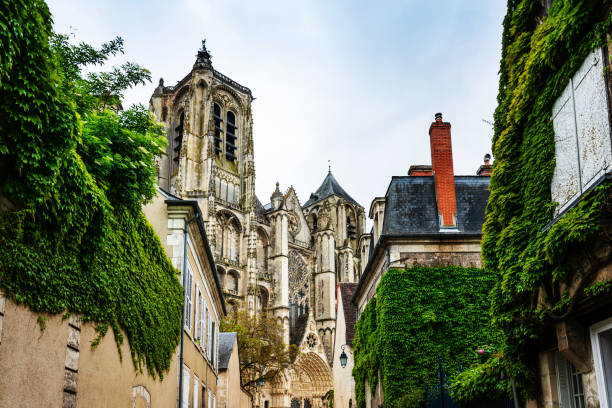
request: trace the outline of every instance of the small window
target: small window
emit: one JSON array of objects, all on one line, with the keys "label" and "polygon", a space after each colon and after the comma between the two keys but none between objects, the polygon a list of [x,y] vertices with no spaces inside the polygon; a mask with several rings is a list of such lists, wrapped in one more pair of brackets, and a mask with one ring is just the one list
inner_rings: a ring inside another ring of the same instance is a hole
[{"label": "small window", "polygon": [[236,149],[237,151],[236,142],[236,119],[234,113],[230,111],[227,112],[226,135],[226,159],[231,162],[234,162],[236,159]]},{"label": "small window", "polygon": [[214,111],[213,115],[215,128],[214,131],[214,135],[215,155],[220,156],[222,152],[222,147],[223,141],[222,139],[223,135],[222,122],[223,120],[221,114],[221,108],[216,102],[214,105]]},{"label": "small window", "polygon": [[568,361],[559,353],[557,353],[556,358],[557,379],[560,407],[565,408],[585,408],[584,388],[582,374]]}]

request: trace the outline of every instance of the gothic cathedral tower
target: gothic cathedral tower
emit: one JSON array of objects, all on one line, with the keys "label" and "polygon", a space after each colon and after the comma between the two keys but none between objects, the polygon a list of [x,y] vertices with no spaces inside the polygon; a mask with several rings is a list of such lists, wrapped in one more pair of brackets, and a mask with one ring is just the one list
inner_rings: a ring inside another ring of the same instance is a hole
[{"label": "gothic cathedral tower", "polygon": [[267,311],[283,325],[285,342],[297,345],[302,353],[292,369],[264,388],[262,399],[270,402],[270,408],[287,408],[297,400],[319,401],[333,386],[331,371],[336,318],[336,285],[340,282],[357,282],[362,271],[356,242],[365,230],[365,211],[340,185],[329,170],[321,185],[302,206],[293,187],[282,193],[277,182],[268,204],[262,205],[255,193],[255,175],[251,105],[253,98],[250,90],[215,70],[212,65],[211,56],[203,42],[191,71],[174,86],[165,86],[162,79],[150,99],[150,110],[165,127],[168,142],[167,151],[158,158],[158,181],[160,188],[183,199],[196,200],[202,210],[208,238],[214,256],[228,311],[245,307],[253,316]]},{"label": "gothic cathedral tower", "polygon": [[[255,289],[258,240],[256,222],[257,201],[255,195],[255,174],[253,148],[251,103],[253,99],[251,91],[215,70],[212,65],[211,56],[203,41],[192,70],[174,86],[165,86],[162,79],[151,97],[150,110],[166,128],[168,143],[166,153],[158,159],[158,179],[160,187],[179,197],[197,200],[204,215],[208,238],[213,250],[217,264],[222,266],[219,271],[228,299],[246,300],[249,308],[254,311],[258,302]],[[258,243],[265,250],[268,244],[266,234],[263,230]],[[260,266],[264,266],[266,254],[262,253],[260,257]]]}]

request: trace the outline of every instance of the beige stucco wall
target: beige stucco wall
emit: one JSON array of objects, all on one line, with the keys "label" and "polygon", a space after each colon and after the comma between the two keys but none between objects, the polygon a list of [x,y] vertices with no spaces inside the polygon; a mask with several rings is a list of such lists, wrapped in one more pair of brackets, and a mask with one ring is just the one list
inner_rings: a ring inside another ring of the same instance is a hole
[{"label": "beige stucco wall", "polygon": [[60,315],[49,317],[46,323],[46,328],[42,333],[35,316],[24,307],[18,305],[7,299],[5,305],[4,317],[2,319],[2,336],[0,344],[0,407],[61,407],[64,381],[64,367],[66,354],[67,322],[63,321]]},{"label": "beige stucco wall", "polygon": [[[203,397],[205,406],[208,402],[208,396],[203,394],[203,386],[217,398],[217,371],[215,365],[208,358],[206,354],[196,339],[196,310],[197,294],[196,287],[199,287],[204,301],[212,316],[217,334],[215,338],[215,355],[218,348],[218,334],[219,324],[223,314],[212,269],[205,252],[204,243],[202,239],[196,222],[192,222],[189,227],[187,251],[188,265],[193,274],[193,280],[191,296],[192,300],[190,323],[185,327],[184,346],[184,363],[189,372],[189,384],[183,384],[189,387],[189,400],[191,405],[194,397],[194,378],[198,379],[198,405],[202,404]],[[143,210],[159,237],[168,256],[178,270],[182,272],[184,249],[184,239],[183,232],[185,220],[194,216],[192,206],[174,207],[169,211],[163,195],[159,194]],[[178,276],[181,281],[183,276]]]},{"label": "beige stucco wall", "polygon": [[218,399],[217,408],[251,408],[251,399],[248,393],[243,390],[240,385],[240,371],[237,341],[234,341],[233,349],[229,361],[227,369],[219,372]]},{"label": "beige stucco wall", "polygon": [[[12,300],[6,299],[4,315],[2,319],[2,338],[0,348],[0,407],[62,407],[64,398],[64,389],[76,386],[76,407],[132,407],[134,387],[144,386],[150,396],[150,407],[171,407],[176,403],[177,376],[176,356],[164,380],[154,379],[145,372],[141,374],[136,373],[132,362],[127,338],[121,347],[123,358],[121,363],[113,334],[110,330],[96,348],[91,349],[91,343],[97,335],[92,324],[80,324],[80,335],[68,335],[79,331],[69,327],[69,319],[63,320],[61,315],[48,316],[45,330],[41,331],[37,315],[24,306],[15,304]],[[74,373],[66,369],[66,365],[77,369],[77,373],[68,381],[67,377]],[[147,406],[144,398],[136,398],[139,405]]]},{"label": "beige stucco wall", "polygon": [[338,307],[335,336],[332,373],[334,384],[334,408],[349,408],[349,401],[352,401],[351,407],[356,407],[355,400],[355,386],[354,379],[352,375],[352,371],[354,366],[354,359],[353,348],[347,345],[344,350],[348,358],[346,367],[343,368],[340,363],[340,355],[342,352],[342,347],[346,342],[346,322],[345,322],[341,291],[338,290]]},{"label": "beige stucco wall", "polygon": [[150,407],[171,407],[176,404],[177,396],[178,366],[177,362],[178,348],[175,353],[168,372],[164,375],[164,380],[154,379],[148,375],[145,367],[143,373],[135,372],[127,339],[125,339],[121,347],[123,360],[121,362],[113,334],[110,330],[94,350],[90,346],[97,334],[93,326],[89,324],[82,324],[81,329],[81,342],[78,373],[77,400],[77,407],[130,407],[133,400],[133,387],[144,386],[150,395]]}]

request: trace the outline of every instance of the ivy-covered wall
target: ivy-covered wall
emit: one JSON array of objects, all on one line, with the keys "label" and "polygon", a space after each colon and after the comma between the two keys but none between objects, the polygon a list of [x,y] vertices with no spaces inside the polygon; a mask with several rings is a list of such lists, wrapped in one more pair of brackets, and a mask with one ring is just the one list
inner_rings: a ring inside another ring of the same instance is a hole
[{"label": "ivy-covered wall", "polygon": [[[182,301],[182,288],[156,234],[142,213],[141,206],[155,195],[155,155],[162,151],[165,143],[161,130],[144,107],[134,107],[120,114],[95,108],[77,114],[76,103],[83,95],[83,87],[76,91],[75,83],[84,80],[71,78],[62,68],[59,57],[49,44],[52,37],[51,18],[47,5],[41,0],[22,1],[0,0],[0,197],[5,211],[0,211],[0,287],[16,302],[23,303],[42,316],[39,320],[43,328],[45,314],[82,314],[84,320],[94,322],[101,337],[112,327],[117,344],[123,342],[123,332],[129,341],[133,363],[137,369],[147,368],[152,376],[161,375],[168,369],[180,336]],[[81,45],[79,57],[97,54],[92,47]]]},{"label": "ivy-covered wall", "polygon": [[[491,327],[488,311],[489,302],[488,294],[496,279],[495,274],[478,269],[457,267],[429,268],[417,266],[404,270],[393,269],[384,274],[377,288],[376,297],[369,302],[357,322],[354,349],[355,364],[353,374],[355,379],[357,404],[359,408],[365,407],[365,380],[369,381],[370,389],[374,390],[378,381],[381,381],[385,407],[420,407],[427,399],[427,390],[431,390],[438,384],[438,358],[440,357],[450,381],[463,369],[479,363],[486,358],[492,358],[499,340],[499,333]],[[497,376],[493,382],[502,384],[497,395],[507,393],[507,384]],[[481,355],[476,352],[477,347],[487,351]]]},{"label": "ivy-covered wall", "polygon": [[[491,312],[494,324],[503,331],[502,364],[506,373],[515,378],[523,398],[532,393],[536,378],[534,367],[534,343],[539,337],[545,324],[570,312],[575,299],[562,289],[574,277],[586,270],[582,268],[597,240],[601,240],[605,204],[609,198],[609,183],[604,183],[585,196],[583,200],[548,230],[542,230],[553,218],[555,204],[551,200],[551,182],[555,166],[554,130],[551,118],[553,105],[589,53],[607,43],[606,34],[612,20],[607,16],[611,1],[554,0],[547,11],[538,0],[509,0],[503,31],[498,104],[495,114],[493,153],[495,157],[485,224],[482,250],[485,271],[499,275],[491,296]],[[539,297],[544,294],[544,303]]]}]

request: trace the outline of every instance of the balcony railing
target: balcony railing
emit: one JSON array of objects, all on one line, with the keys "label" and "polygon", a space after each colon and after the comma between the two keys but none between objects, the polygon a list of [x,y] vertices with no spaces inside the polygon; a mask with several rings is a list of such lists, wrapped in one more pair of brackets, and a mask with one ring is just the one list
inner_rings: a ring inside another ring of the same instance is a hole
[{"label": "balcony railing", "polygon": [[306,248],[311,248],[311,243],[309,242],[303,241],[293,238],[290,236],[289,242],[290,242],[296,245]]},{"label": "balcony railing", "polygon": [[272,275],[271,273],[263,272],[259,272],[257,276],[258,276],[258,280],[271,281],[272,281]]},{"label": "balcony railing", "polygon": [[241,210],[241,207],[239,203],[233,203],[216,197],[215,199],[217,203],[224,205],[224,206],[232,208],[237,210]]},{"label": "balcony railing", "polygon": [[238,291],[234,289],[226,288],[224,288],[224,292],[235,296],[238,296]]},{"label": "balcony railing", "polygon": [[239,262],[240,261],[236,259],[224,258],[216,262],[219,263],[224,264],[230,266],[234,266],[240,268],[241,266]]}]

